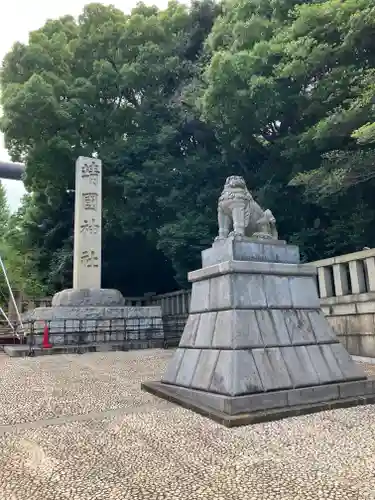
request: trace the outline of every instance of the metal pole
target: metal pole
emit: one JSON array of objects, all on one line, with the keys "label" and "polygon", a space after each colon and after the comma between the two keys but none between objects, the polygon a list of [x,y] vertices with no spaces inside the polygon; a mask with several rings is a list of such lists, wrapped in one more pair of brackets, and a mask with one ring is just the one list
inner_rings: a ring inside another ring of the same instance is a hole
[{"label": "metal pole", "polygon": [[5,318],[7,322],[14,333],[14,327],[13,325],[4,311],[0,306],[0,314],[2,314]]},{"label": "metal pole", "polygon": [[21,326],[22,331],[24,331],[24,329],[21,317],[12,291],[8,278],[4,264],[0,255],[0,265],[2,269],[4,275],[9,291],[12,301],[16,311],[20,326]]}]

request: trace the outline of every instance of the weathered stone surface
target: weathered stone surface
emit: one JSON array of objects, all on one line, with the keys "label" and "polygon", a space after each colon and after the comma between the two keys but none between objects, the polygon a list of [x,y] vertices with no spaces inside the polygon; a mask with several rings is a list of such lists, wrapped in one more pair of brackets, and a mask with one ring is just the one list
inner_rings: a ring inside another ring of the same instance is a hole
[{"label": "weathered stone surface", "polygon": [[292,264],[298,264],[300,261],[300,256],[299,247],[294,245],[268,245],[264,244],[264,253],[267,261],[274,262],[278,262]]},{"label": "weathered stone surface", "polygon": [[263,347],[264,345],[255,311],[251,310],[233,310],[232,313],[233,317],[231,341],[231,346],[233,349]]},{"label": "weathered stone surface", "polygon": [[274,310],[270,310],[270,314],[274,325],[276,336],[278,339],[280,345],[287,345],[291,344],[291,340],[285,320],[284,315],[284,311],[275,309]]},{"label": "weathered stone surface", "polygon": [[[321,384],[325,384],[339,381],[344,379],[342,373],[338,373],[334,365],[331,370],[331,367],[327,363],[327,357],[323,355],[322,349],[317,345],[306,346],[306,347],[312,363],[317,374]],[[328,348],[332,346],[327,345]]]},{"label": "weathered stone surface", "polygon": [[283,312],[284,318],[289,334],[292,344],[299,345],[304,345],[317,343],[306,311],[300,310],[290,310],[284,310]]},{"label": "weathered stone surface", "polygon": [[233,310],[219,311],[217,315],[212,343],[212,348],[226,349],[230,348],[235,349],[261,347],[265,346],[261,336],[255,311],[251,310]]},{"label": "weathered stone surface", "polygon": [[268,276],[264,276],[264,287],[266,298],[268,308],[288,308],[292,307],[292,300],[289,285],[289,278],[284,276],[275,276],[272,275]]},{"label": "weathered stone surface", "polygon": [[364,381],[360,381],[356,380],[358,381],[347,382],[339,384],[339,393],[341,398],[346,398],[353,397],[364,394],[369,394],[373,393],[373,387],[371,382]]},{"label": "weathered stone surface", "polygon": [[349,293],[349,282],[347,270],[347,266],[341,263],[337,263],[332,266],[334,282],[335,294],[337,296],[341,296],[345,295]]},{"label": "weathered stone surface", "polygon": [[[92,290],[101,288],[102,210],[102,163],[100,159],[79,157],[76,162],[75,193],[74,220],[73,271],[73,289],[78,290],[92,289]],[[100,302],[85,303],[82,305],[101,305]],[[80,305],[79,303],[68,302],[67,306]],[[116,305],[111,303],[102,305]],[[122,305],[124,303],[118,303],[117,305]]]},{"label": "weathered stone surface", "polygon": [[175,383],[182,386],[189,387],[193,379],[200,354],[202,350],[196,349],[184,349],[184,353],[177,374]]},{"label": "weathered stone surface", "polygon": [[221,276],[214,277],[209,280],[209,310],[218,310],[230,308],[232,305],[232,278],[229,274]]},{"label": "weathered stone surface", "polygon": [[232,351],[226,350],[221,350],[218,358],[212,378],[211,384],[209,388],[210,391],[221,394],[231,394],[232,384],[232,378],[233,362]]},{"label": "weathered stone surface", "polygon": [[266,307],[267,304],[264,289],[264,285],[263,276],[259,275],[234,274],[232,277],[233,283],[233,301],[232,306],[236,308],[245,308],[249,309],[253,308]]},{"label": "weathered stone surface", "polygon": [[331,385],[325,385],[321,386],[309,387],[301,389],[295,389],[291,391],[288,391],[288,404],[291,406],[327,401],[339,399],[339,392],[338,385],[333,384]]},{"label": "weathered stone surface", "polygon": [[277,241],[264,242],[248,238],[244,239],[239,239],[234,237],[230,237],[223,240],[216,241],[211,248],[202,251],[202,267],[206,267],[230,260],[241,261],[279,262],[283,263],[298,264],[300,260],[298,246],[286,245],[285,242]]},{"label": "weathered stone surface", "polygon": [[332,348],[332,344],[322,344],[318,346],[329,369],[333,376],[337,380],[341,380],[346,378],[340,368],[336,358],[335,357]]},{"label": "weathered stone surface", "polygon": [[116,341],[105,343],[87,343],[79,345],[75,344],[54,345],[51,347],[45,348],[40,345],[35,345],[30,348],[27,344],[21,345],[10,345],[4,346],[4,353],[11,357],[34,357],[67,354],[81,354],[79,355],[90,353],[106,353],[114,351],[124,351],[148,349],[163,349],[163,339],[155,339],[150,341],[132,340],[117,342]]},{"label": "weathered stone surface", "polygon": [[218,312],[209,312],[205,313],[201,313],[198,327],[196,337],[194,343],[194,347],[199,348],[210,348],[212,345],[212,340],[214,332],[216,321],[217,316]]},{"label": "weathered stone surface", "polygon": [[252,351],[257,369],[264,389],[266,391],[291,388],[293,385],[288,373],[286,366],[281,353],[280,348],[269,348],[265,349],[255,349]]},{"label": "weathered stone surface", "polygon": [[313,311],[308,311],[307,315],[310,321],[314,335],[318,343],[323,342],[331,342],[335,340],[335,335],[332,329],[321,310],[317,310]]},{"label": "weathered stone surface", "polygon": [[188,273],[188,280],[193,283],[215,277],[230,274],[264,275],[269,276],[269,275],[293,277],[308,278],[313,279],[313,284],[316,290],[315,282],[317,271],[315,266],[304,264],[290,264],[266,262],[246,261],[228,261],[199,269]]},{"label": "weathered stone surface", "polygon": [[180,342],[180,347],[192,347],[194,346],[198,328],[201,316],[201,314],[190,314],[186,322],[182,336]]},{"label": "weathered stone surface", "polygon": [[233,396],[258,392],[262,391],[263,387],[251,351],[243,350],[221,350],[212,376],[212,381],[209,390],[221,394]]},{"label": "weathered stone surface", "polygon": [[178,348],[173,355],[172,359],[169,362],[166,370],[162,377],[162,381],[166,383],[170,383],[172,384],[176,382],[176,378],[185,352],[185,350],[181,348]]},{"label": "weathered stone surface", "polygon": [[262,347],[273,346],[279,345],[279,341],[276,335],[276,329],[269,310],[263,309],[255,312],[262,340]]},{"label": "weathered stone surface", "polygon": [[311,361],[306,346],[291,346],[287,347],[281,348],[282,355],[285,362],[294,387],[300,387],[312,385],[318,385],[320,381]]},{"label": "weathered stone surface", "polygon": [[123,307],[125,303],[125,300],[120,291],[113,289],[65,289],[55,294],[52,299],[52,307]]},{"label": "weathered stone surface", "polygon": [[34,320],[46,321],[53,320],[70,320],[73,322],[79,320],[119,319],[124,318],[161,318],[161,306],[151,306],[141,307],[125,306],[123,307],[89,307],[85,308],[79,307],[42,307],[36,308],[23,314],[22,317],[23,321]]},{"label": "weathered stone surface", "polygon": [[233,370],[231,390],[231,395],[236,396],[244,394],[251,394],[257,392],[263,391],[262,383],[251,351],[249,350],[239,350],[235,351],[232,351],[233,361]]},{"label": "weathered stone surface", "polygon": [[233,320],[234,310],[228,310],[226,311],[219,311],[217,314],[212,342],[212,347],[217,349],[218,348],[226,348],[230,347],[234,327]]},{"label": "weathered stone surface", "polygon": [[293,306],[297,308],[303,308],[318,309],[320,306],[315,280],[311,277],[301,277],[293,276],[289,278]]},{"label": "weathered stone surface", "polygon": [[51,343],[55,345],[68,344],[75,344],[84,342],[95,343],[132,339],[145,340],[149,338],[163,338],[163,328],[162,315],[160,306],[151,306],[149,307],[88,307],[84,308],[74,307],[42,307],[29,311],[22,316],[26,334],[34,334],[34,340],[37,345],[41,344],[44,324],[48,322]]},{"label": "weathered stone surface", "polygon": [[340,343],[331,345],[332,351],[336,359],[340,369],[344,376],[347,380],[356,379],[360,379],[364,376],[363,372],[358,365],[354,363],[350,355]]},{"label": "weathered stone surface", "polygon": [[346,321],[345,329],[344,332],[353,334],[364,335],[375,335],[375,330],[374,313],[369,313],[367,314],[362,314],[350,315],[338,318],[344,323]]},{"label": "weathered stone surface", "polygon": [[202,350],[198,360],[191,386],[193,388],[204,390],[209,390],[212,380],[213,375],[218,359],[220,351],[218,350],[207,350]]},{"label": "weathered stone surface", "polygon": [[277,408],[288,407],[288,391],[280,391],[278,392],[265,392],[243,396],[232,397],[225,406],[229,415],[235,415],[265,410],[271,410]]},{"label": "weathered stone surface", "polygon": [[209,311],[210,291],[210,280],[201,281],[193,283],[191,296],[190,309],[190,313],[198,312],[202,312]]}]

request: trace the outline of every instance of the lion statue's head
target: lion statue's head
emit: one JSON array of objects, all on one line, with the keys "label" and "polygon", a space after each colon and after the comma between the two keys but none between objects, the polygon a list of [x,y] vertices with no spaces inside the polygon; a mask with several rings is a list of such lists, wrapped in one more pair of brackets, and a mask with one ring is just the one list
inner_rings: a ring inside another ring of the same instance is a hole
[{"label": "lion statue's head", "polygon": [[219,203],[221,202],[225,202],[225,200],[242,199],[248,203],[252,201],[252,197],[250,193],[247,188],[244,178],[240,176],[233,175],[228,177],[227,178],[222,192],[219,199]]},{"label": "lion statue's head", "polygon": [[224,189],[236,189],[241,188],[245,190],[247,190],[246,184],[244,178],[241,176],[234,176],[236,175],[227,177],[225,184]]}]

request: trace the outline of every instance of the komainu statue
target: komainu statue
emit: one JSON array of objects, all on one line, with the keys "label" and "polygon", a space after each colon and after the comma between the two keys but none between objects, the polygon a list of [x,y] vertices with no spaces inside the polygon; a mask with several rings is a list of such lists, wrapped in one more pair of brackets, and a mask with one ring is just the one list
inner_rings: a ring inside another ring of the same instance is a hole
[{"label": "komainu statue", "polygon": [[264,239],[278,239],[278,234],[276,226],[276,220],[272,213],[269,209],[263,210],[253,198],[247,188],[243,177],[239,176],[231,176],[226,179],[224,188],[219,198],[218,205],[218,217],[219,233],[216,240],[224,239],[230,236],[243,236]]}]

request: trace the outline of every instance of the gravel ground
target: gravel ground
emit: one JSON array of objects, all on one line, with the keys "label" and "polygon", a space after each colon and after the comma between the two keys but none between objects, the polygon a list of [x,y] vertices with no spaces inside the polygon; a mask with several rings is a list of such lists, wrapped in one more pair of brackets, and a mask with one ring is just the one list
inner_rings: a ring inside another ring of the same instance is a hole
[{"label": "gravel ground", "polygon": [[[211,421],[140,391],[140,381],[159,379],[172,352],[154,350],[123,353],[119,352],[53,356],[29,359],[12,359],[0,354],[0,500],[160,500],[165,499],[182,500],[227,500],[375,499],[375,405],[334,411],[234,429],[227,429]],[[366,367],[370,374],[375,372],[375,365]]]}]

